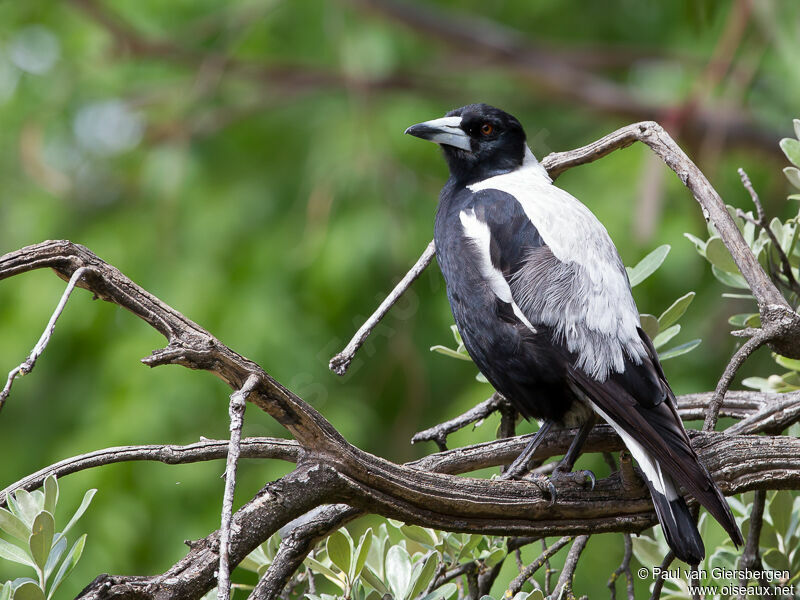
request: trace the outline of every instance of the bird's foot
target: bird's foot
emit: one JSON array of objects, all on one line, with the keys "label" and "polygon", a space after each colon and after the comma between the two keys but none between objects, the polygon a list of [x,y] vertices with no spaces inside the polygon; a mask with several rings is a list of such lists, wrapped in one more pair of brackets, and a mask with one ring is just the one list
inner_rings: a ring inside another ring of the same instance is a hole
[{"label": "bird's foot", "polygon": [[593,472],[589,470],[585,470],[569,471],[556,467],[549,479],[559,482],[566,482],[575,483],[584,486],[589,483],[590,490],[594,490],[596,483],[596,478]]},{"label": "bird's foot", "polygon": [[534,483],[542,492],[544,494],[550,498],[549,506],[551,506],[555,503],[557,495],[556,488],[551,478],[543,473],[532,472],[525,477],[525,480]]}]

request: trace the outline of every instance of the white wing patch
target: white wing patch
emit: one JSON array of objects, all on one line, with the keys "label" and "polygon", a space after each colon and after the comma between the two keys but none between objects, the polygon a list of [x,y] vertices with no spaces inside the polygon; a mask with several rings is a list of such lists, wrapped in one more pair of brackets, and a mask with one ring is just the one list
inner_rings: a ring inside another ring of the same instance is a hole
[{"label": "white wing patch", "polygon": [[655,460],[651,456],[642,445],[635,440],[595,404],[584,395],[584,399],[591,405],[592,409],[600,415],[615,431],[622,439],[625,445],[634,457],[647,478],[656,490],[663,494],[670,501],[674,500],[679,496],[672,479],[664,476],[660,464]]},{"label": "white wing patch", "polygon": [[502,272],[492,264],[490,250],[490,230],[487,224],[481,221],[476,215],[474,209],[462,210],[459,216],[463,227],[465,236],[472,241],[476,248],[480,259],[480,271],[483,277],[488,283],[493,293],[501,300],[511,305],[514,313],[521,322],[536,334],[536,330],[513,299],[511,290]]},{"label": "white wing patch", "polygon": [[[474,192],[491,189],[505,192],[517,200],[554,256],[563,263],[577,265],[581,274],[580,297],[564,305],[547,306],[545,324],[554,327],[556,334],[577,357],[577,366],[602,382],[611,370],[622,372],[625,354],[637,365],[647,353],[638,335],[639,316],[623,266],[613,243],[604,227],[589,209],[567,192],[553,185],[545,171],[528,150],[523,166],[515,171],[489,178],[467,187]],[[605,341],[605,348],[598,346],[598,337]],[[514,298],[524,307],[524,298]]]}]

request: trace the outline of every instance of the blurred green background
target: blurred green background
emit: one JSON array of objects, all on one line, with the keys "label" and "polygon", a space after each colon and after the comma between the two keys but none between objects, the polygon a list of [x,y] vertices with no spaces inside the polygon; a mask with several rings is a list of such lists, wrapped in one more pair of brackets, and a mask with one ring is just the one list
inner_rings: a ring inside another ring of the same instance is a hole
[{"label": "blurred green background", "polygon": [[[705,2],[452,1],[194,0],[31,0],[0,3],[0,254],[47,239],[68,239],[83,244],[314,404],[354,445],[399,462],[434,450],[408,444],[413,433],[457,414],[491,394],[489,387],[474,380],[474,366],[427,351],[435,343],[451,344],[449,310],[438,268],[428,269],[371,338],[344,379],[330,373],[326,364],[419,255],[431,237],[437,195],[448,174],[435,147],[402,135],[404,127],[478,100],[501,106],[521,119],[537,156],[582,145],[632,121],[653,118],[664,124],[707,174],[726,202],[750,209],[735,168],[746,167],[771,216],[791,216],[778,139],[791,133],[791,117],[798,117],[800,3],[731,1]],[[65,457],[113,445],[178,442],[227,436],[227,389],[211,375],[170,366],[149,370],[137,361],[164,342],[155,332],[126,312],[77,291],[34,373],[17,383],[0,419],[0,487]],[[657,315],[681,294],[698,291],[676,343],[702,337],[698,350],[664,364],[676,393],[711,390],[735,346],[726,318],[752,308],[747,302],[720,299],[721,288],[683,233],[705,234],[701,212],[678,180],[640,146],[564,174],[557,183],[584,201],[605,222],[626,264],[634,264],[658,244],[673,245],[664,267],[635,291],[639,309]],[[72,596],[99,573],[160,573],[187,552],[182,540],[203,537],[218,526],[223,463],[178,466],[138,463],[108,466],[63,479],[64,509],[74,508],[88,486],[101,490],[78,529],[89,533],[85,557],[59,594]],[[0,282],[0,372],[5,373],[23,360],[39,336],[65,285],[44,270]],[[590,542],[576,580],[576,590],[600,593],[623,553],[619,536],[600,536]],[[287,470],[287,464],[244,463],[237,502]],[[283,436],[281,427],[250,406],[244,434]],[[496,416],[478,429],[455,434],[450,441],[462,445],[494,437]],[[741,376],[772,372],[764,349],[742,369]],[[0,562],[0,581],[24,573]]]}]

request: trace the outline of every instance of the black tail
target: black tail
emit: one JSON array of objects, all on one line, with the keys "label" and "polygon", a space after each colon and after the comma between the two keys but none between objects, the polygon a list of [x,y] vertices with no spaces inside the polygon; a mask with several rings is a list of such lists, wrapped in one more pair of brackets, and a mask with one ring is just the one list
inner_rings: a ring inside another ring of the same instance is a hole
[{"label": "black tail", "polygon": [[666,496],[653,488],[648,480],[648,486],[652,497],[655,510],[668,544],[677,558],[690,565],[697,566],[705,556],[705,549],[694,519],[690,513],[687,504],[681,496],[669,501]]}]

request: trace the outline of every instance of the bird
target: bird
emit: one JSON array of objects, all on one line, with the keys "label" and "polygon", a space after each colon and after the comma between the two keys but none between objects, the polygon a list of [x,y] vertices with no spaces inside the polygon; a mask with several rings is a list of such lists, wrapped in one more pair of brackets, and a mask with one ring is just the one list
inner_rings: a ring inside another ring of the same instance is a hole
[{"label": "bird", "polygon": [[602,419],[614,429],[640,467],[666,540],[676,557],[695,567],[704,559],[705,549],[694,519],[678,486],[694,497],[719,522],[737,546],[743,544],[742,535],[722,493],[692,447],[677,410],[676,400],[649,336],[643,331],[624,265],[607,229],[584,204],[554,183],[527,145],[526,133],[517,118],[498,108],[480,102],[449,111],[446,116],[409,126],[404,133],[439,144],[449,169],[449,177],[441,192],[435,218],[434,237],[437,261],[445,280],[448,300],[463,344],[482,374],[524,417],[542,421],[538,432],[505,474],[518,479],[535,449],[552,426],[581,428],[551,477],[558,479],[569,474],[595,421]]}]

